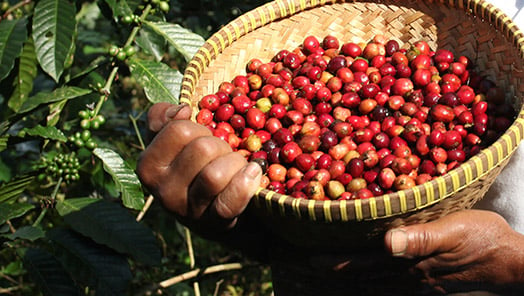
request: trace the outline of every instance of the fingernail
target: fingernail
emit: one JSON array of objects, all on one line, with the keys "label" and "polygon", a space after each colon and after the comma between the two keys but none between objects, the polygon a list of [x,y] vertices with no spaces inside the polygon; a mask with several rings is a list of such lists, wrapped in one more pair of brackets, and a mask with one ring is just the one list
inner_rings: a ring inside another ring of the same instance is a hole
[{"label": "fingernail", "polygon": [[181,109],[182,110],[184,107],[189,106],[185,103],[181,103],[181,104],[173,106],[167,109],[165,114],[167,118],[169,118],[170,119],[175,117]]},{"label": "fingernail", "polygon": [[408,237],[406,232],[402,229],[395,229],[390,232],[391,246],[392,255],[396,257],[404,256],[406,252],[408,244]]},{"label": "fingernail", "polygon": [[258,177],[262,172],[261,168],[258,164],[254,162],[250,162],[245,168],[244,171],[246,175],[252,179],[254,179]]}]

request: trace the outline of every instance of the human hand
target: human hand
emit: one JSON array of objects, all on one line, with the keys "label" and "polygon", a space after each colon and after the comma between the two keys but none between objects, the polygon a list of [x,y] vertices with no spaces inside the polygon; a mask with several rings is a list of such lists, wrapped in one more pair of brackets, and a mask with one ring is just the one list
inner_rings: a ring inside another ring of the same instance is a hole
[{"label": "human hand", "polygon": [[488,290],[499,292],[521,294],[524,290],[524,236],[514,231],[501,216],[493,212],[477,210],[464,210],[446,216],[438,220],[427,223],[402,227],[388,231],[385,236],[386,249],[395,257],[411,259],[417,259],[412,272],[421,274],[425,283],[433,287],[437,291],[444,293],[453,291]]},{"label": "human hand", "polygon": [[242,155],[233,151],[227,143],[214,136],[208,128],[190,121],[191,111],[190,107],[186,105],[174,105],[166,103],[159,103],[152,106],[148,114],[148,123],[150,130],[157,133],[153,140],[142,154],[138,163],[137,172],[143,184],[151,191],[153,195],[161,200],[166,209],[174,213],[181,222],[203,236],[219,240],[224,238],[225,234],[237,227],[239,217],[243,212],[260,184],[262,173],[261,169],[256,163],[248,163]]}]

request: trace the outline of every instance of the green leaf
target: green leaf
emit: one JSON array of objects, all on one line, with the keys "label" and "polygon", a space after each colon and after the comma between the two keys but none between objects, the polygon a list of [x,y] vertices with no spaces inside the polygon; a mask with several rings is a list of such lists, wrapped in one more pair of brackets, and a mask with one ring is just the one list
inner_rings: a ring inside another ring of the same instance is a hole
[{"label": "green leaf", "polygon": [[153,103],[164,102],[169,102],[177,104],[179,95],[182,78],[182,74],[178,71],[170,68],[166,64],[152,61],[132,59],[129,62],[130,69],[132,74],[143,87],[149,101]]},{"label": "green leaf", "polygon": [[44,232],[41,228],[37,227],[29,226],[25,226],[18,228],[14,233],[6,235],[2,235],[5,237],[11,240],[20,239],[28,240],[30,241],[34,241],[45,236]]},{"label": "green leaf", "polygon": [[21,275],[25,273],[25,271],[23,267],[22,261],[18,259],[19,260],[13,261],[6,266],[1,269],[0,268],[0,273],[12,276],[17,276]]},{"label": "green leaf", "polygon": [[26,188],[33,180],[35,176],[25,176],[13,180],[0,186],[0,203],[7,202],[16,199]]},{"label": "green leaf", "polygon": [[43,0],[38,2],[35,7],[32,28],[36,51],[38,60],[43,70],[51,76],[57,83],[63,72],[66,60],[72,46],[76,29],[75,10],[75,6],[66,0]]},{"label": "green leaf", "polygon": [[25,203],[16,203],[10,204],[6,203],[2,203],[1,205],[0,203],[0,224],[2,224],[9,220],[20,217],[21,216],[25,214],[34,208],[34,205],[29,204]]},{"label": "green leaf", "polygon": [[30,111],[42,104],[50,103],[65,100],[76,98],[93,92],[91,90],[74,87],[68,87],[66,86],[61,88],[56,89],[52,92],[41,92],[29,98],[23,105],[17,113],[22,113]]},{"label": "green leaf", "polygon": [[19,61],[18,74],[14,82],[15,89],[8,102],[8,106],[14,111],[17,112],[26,100],[33,89],[33,81],[37,75],[37,62],[34,44],[33,40],[30,37],[24,45]]},{"label": "green leaf", "polygon": [[10,137],[7,136],[0,136],[0,152],[6,149],[7,147],[8,138]]},{"label": "green leaf", "polygon": [[147,27],[142,27],[135,41],[142,50],[146,53],[153,56],[157,62],[160,62],[165,51],[165,44],[166,44],[165,40],[161,35],[157,34]]},{"label": "green leaf", "polygon": [[183,55],[186,61],[190,61],[194,55],[206,41],[200,35],[196,34],[185,28],[179,25],[165,22],[155,22],[145,21],[144,23],[150,28],[157,33],[165,38],[169,44],[170,44],[179,52]]},{"label": "green leaf", "polygon": [[0,21],[0,42],[0,81],[4,79],[9,73],[13,67],[16,59],[19,57],[24,43],[27,37],[27,30],[26,26],[27,22],[26,18],[15,20],[4,20]]},{"label": "green leaf", "polygon": [[126,0],[105,0],[105,1],[109,6],[113,12],[113,16],[117,19],[122,16],[128,15],[132,15],[134,11],[134,8],[129,5]]},{"label": "green leaf", "polygon": [[24,128],[20,131],[18,135],[21,137],[25,137],[26,134],[30,136],[35,136],[39,137],[58,141],[62,142],[66,142],[67,138],[62,131],[53,126],[46,126],[46,127],[39,125],[36,126],[32,128]]},{"label": "green leaf", "polygon": [[112,150],[104,148],[96,148],[93,152],[97,157],[101,159],[104,165],[104,170],[111,175],[122,195],[122,200],[124,205],[129,208],[139,210],[144,206],[144,195],[140,184],[141,184],[136,174],[118,154]]},{"label": "green leaf", "polygon": [[[80,269],[89,276],[89,285],[96,290],[96,295],[127,295],[126,291],[132,277],[129,265],[125,257],[116,253],[110,249],[95,243],[91,240],[76,233],[65,229],[56,228],[48,232],[48,237],[62,249],[61,252],[57,251],[64,266],[69,272],[76,276],[74,272]],[[78,265],[84,266],[71,266],[70,262],[74,262]],[[82,277],[87,276],[83,273]]]},{"label": "green leaf", "polygon": [[49,104],[49,113],[47,117],[46,116],[47,122],[47,126],[55,126],[58,122],[60,118],[60,115],[63,109],[67,103],[67,100],[63,100],[61,101],[60,101]]},{"label": "green leaf", "polygon": [[29,272],[35,282],[40,288],[43,295],[66,296],[82,295],[71,278],[66,272],[59,261],[51,254],[44,250],[40,249],[28,249],[24,257],[24,265]]},{"label": "green leaf", "polygon": [[96,242],[107,246],[119,252],[129,255],[139,262],[152,265],[158,264],[160,260],[160,252],[154,236],[151,230],[138,222],[127,210],[117,204],[101,200],[94,202],[92,198],[75,198],[66,200],[57,203],[56,208],[58,212],[73,229],[86,236],[91,238]]}]

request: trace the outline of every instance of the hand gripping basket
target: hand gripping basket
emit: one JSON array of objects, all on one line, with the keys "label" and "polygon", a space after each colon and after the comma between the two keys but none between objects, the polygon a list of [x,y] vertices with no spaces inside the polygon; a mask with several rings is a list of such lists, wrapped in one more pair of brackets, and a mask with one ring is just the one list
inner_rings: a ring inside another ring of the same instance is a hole
[{"label": "hand gripping basket", "polygon": [[367,42],[378,33],[397,40],[402,47],[421,39],[426,40],[433,49],[444,48],[472,58],[481,74],[488,76],[506,91],[507,104],[513,104],[518,113],[518,117],[504,135],[492,145],[447,174],[414,188],[363,200],[339,201],[320,201],[297,199],[261,188],[253,199],[251,210],[274,232],[291,243],[310,247],[327,246],[359,247],[382,237],[378,234],[390,227],[434,220],[451,212],[470,207],[483,196],[519,144],[524,134],[524,115],[522,108],[524,85],[524,35],[501,10],[482,0],[404,0],[358,1],[281,0],[268,3],[242,15],[211,36],[190,62],[185,72],[180,101],[190,103],[197,111],[199,99],[204,95],[216,92],[221,81],[229,81],[238,74],[245,74],[245,67],[248,60],[255,57],[267,62],[281,49],[293,50],[310,34],[320,39],[329,34],[336,36],[342,42]]}]

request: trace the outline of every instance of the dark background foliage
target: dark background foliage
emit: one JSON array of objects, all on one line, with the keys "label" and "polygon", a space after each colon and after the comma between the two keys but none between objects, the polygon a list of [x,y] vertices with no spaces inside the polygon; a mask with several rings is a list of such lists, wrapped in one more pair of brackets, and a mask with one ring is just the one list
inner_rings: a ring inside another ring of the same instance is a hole
[{"label": "dark background foliage", "polygon": [[[138,157],[148,141],[145,118],[147,110],[153,103],[166,100],[176,103],[181,75],[192,53],[214,32],[239,15],[268,1],[174,0],[170,1],[110,0],[85,1],[47,0],[33,1],[2,1],[0,10],[0,202],[0,294],[17,295],[269,295],[271,291],[270,271],[267,267],[219,245],[193,235],[160,206],[139,183],[134,171]],[[189,46],[179,46],[183,40]],[[50,53],[43,51],[50,46]]]}]

